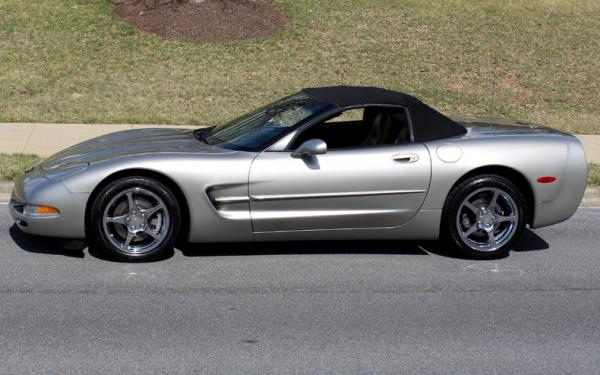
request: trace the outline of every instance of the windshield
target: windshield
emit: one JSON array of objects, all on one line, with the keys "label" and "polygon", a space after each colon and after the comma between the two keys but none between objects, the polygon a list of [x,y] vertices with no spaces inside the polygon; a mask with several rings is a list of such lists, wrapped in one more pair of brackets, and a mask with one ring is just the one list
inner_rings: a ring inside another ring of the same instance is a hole
[{"label": "windshield", "polygon": [[285,98],[247,114],[230,122],[216,127],[204,136],[204,141],[211,145],[218,145],[239,150],[257,151],[268,146],[297,126],[328,109],[333,108],[332,104],[319,101],[303,93],[299,93]]}]

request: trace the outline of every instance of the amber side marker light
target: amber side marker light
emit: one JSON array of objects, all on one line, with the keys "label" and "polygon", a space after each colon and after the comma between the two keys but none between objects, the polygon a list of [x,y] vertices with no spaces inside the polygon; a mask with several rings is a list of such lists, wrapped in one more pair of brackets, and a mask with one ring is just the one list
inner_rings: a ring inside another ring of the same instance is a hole
[{"label": "amber side marker light", "polygon": [[39,214],[58,214],[59,212],[60,211],[56,208],[47,206],[39,205],[37,206],[35,206],[35,211]]},{"label": "amber side marker light", "polygon": [[556,181],[557,179],[556,177],[550,176],[545,176],[543,177],[539,177],[537,180],[538,183],[546,184],[547,183],[552,183]]},{"label": "amber side marker light", "polygon": [[56,208],[48,206],[42,205],[26,205],[24,211],[25,214],[27,214],[35,216],[41,216],[56,215],[60,214],[60,211]]}]

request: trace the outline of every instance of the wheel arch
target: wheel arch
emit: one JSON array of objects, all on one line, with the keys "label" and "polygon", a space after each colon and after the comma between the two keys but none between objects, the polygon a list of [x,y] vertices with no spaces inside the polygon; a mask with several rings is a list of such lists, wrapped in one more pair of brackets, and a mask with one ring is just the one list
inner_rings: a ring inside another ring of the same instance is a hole
[{"label": "wheel arch", "polygon": [[499,165],[488,165],[476,168],[464,174],[454,183],[446,196],[445,201],[457,185],[468,179],[479,175],[488,174],[492,174],[507,178],[513,182],[522,193],[526,202],[526,223],[531,225],[533,221],[535,210],[535,200],[532,186],[531,185],[523,174],[517,170],[510,167]]},{"label": "wheel arch", "polygon": [[138,176],[150,178],[157,180],[169,188],[174,194],[181,209],[182,219],[181,227],[179,233],[179,239],[184,239],[188,237],[190,226],[190,214],[189,205],[183,191],[177,183],[169,177],[159,172],[141,168],[132,168],[118,171],[109,175],[99,182],[90,194],[85,209],[85,225],[86,237],[88,236],[89,224],[89,213],[91,209],[92,203],[97,194],[106,186],[110,183],[120,178]]}]

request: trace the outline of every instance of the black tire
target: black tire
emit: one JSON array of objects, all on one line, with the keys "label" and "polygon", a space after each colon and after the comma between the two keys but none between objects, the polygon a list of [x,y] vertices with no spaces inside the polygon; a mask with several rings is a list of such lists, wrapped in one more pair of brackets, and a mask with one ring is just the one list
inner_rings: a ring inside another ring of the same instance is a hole
[{"label": "black tire", "polygon": [[[102,255],[114,260],[129,262],[142,262],[161,259],[171,252],[173,245],[177,238],[181,222],[181,210],[174,194],[168,187],[155,179],[139,176],[133,176],[118,179],[109,183],[94,196],[88,218],[90,241]],[[128,223],[108,222],[109,213],[112,209],[114,214],[118,208],[127,211],[117,218]],[[134,215],[138,226],[133,229],[139,231],[133,234],[130,230]],[[129,201],[131,197],[133,201],[133,216],[128,204],[124,203],[123,199]],[[135,245],[139,241],[137,248],[149,250],[137,253],[134,252],[136,246],[130,247],[131,242]],[[153,213],[149,212],[156,207],[162,207]],[[141,207],[144,202],[149,208]],[[151,237],[149,230],[156,233]],[[121,247],[116,245],[120,243]]]},{"label": "black tire", "polygon": [[[506,178],[498,175],[486,174],[469,178],[455,186],[447,197],[443,210],[442,223],[442,235],[463,255],[469,258],[480,259],[495,259],[507,256],[512,247],[520,239],[526,224],[526,202],[523,195],[516,185]],[[497,191],[497,199],[492,208],[492,199]],[[503,241],[497,243],[496,230]],[[472,228],[476,230],[468,235]],[[486,197],[490,197],[488,203]],[[514,214],[509,213],[512,209]]]}]

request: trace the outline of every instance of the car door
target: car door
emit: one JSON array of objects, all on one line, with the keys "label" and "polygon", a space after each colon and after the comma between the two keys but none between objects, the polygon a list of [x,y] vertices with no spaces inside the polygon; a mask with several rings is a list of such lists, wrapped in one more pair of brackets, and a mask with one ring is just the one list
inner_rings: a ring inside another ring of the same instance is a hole
[{"label": "car door", "polygon": [[251,217],[254,232],[294,231],[389,227],[397,226],[407,222],[417,213],[426,196],[430,180],[431,163],[428,149],[419,143],[398,144],[330,150],[324,154],[294,159],[291,151],[264,151],[253,160],[249,176],[249,190]]}]

